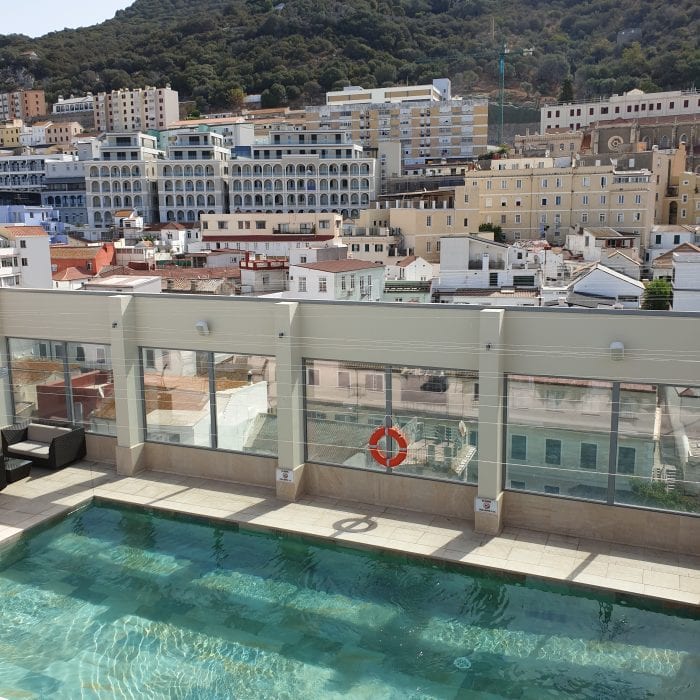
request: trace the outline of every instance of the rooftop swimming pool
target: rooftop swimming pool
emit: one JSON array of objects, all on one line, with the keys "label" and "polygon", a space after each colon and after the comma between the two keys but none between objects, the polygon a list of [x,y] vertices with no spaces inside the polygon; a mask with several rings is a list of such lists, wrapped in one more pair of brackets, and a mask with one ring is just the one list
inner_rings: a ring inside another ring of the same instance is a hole
[{"label": "rooftop swimming pool", "polygon": [[513,577],[461,570],[299,538],[262,533],[98,503],[84,508],[0,551],[0,698],[180,698],[189,700],[350,698],[354,699],[503,698],[538,700],[550,698],[696,698],[700,680],[700,612],[664,608],[651,602]]}]

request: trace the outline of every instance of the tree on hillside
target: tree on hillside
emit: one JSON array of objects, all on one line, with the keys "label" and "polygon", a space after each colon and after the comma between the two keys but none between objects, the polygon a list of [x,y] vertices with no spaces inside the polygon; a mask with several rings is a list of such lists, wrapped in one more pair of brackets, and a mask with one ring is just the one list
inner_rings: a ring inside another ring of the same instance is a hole
[{"label": "tree on hillside", "polygon": [[570,77],[564,78],[558,98],[558,102],[571,103],[575,100],[574,99],[573,83]]},{"label": "tree on hillside", "polygon": [[669,310],[672,300],[672,289],[671,284],[667,281],[662,279],[658,279],[647,283],[642,302],[642,309],[649,310]]},{"label": "tree on hillside", "polygon": [[229,92],[229,98],[230,104],[232,111],[236,112],[240,112],[243,108],[245,103],[245,94],[243,90],[239,87],[234,87]]}]

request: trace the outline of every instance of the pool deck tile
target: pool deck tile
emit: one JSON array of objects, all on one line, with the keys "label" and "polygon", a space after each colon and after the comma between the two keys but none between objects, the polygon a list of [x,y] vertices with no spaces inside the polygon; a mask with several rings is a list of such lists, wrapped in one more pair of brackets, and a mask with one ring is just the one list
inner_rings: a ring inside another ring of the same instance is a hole
[{"label": "pool deck tile", "polygon": [[324,497],[305,496],[293,503],[276,499],[274,489],[150,471],[134,477],[120,477],[111,465],[85,461],[58,472],[34,470],[30,478],[7,486],[0,494],[0,543],[12,541],[27,529],[89,501],[94,496],[175,512],[240,523],[246,527],[281,531],[331,539],[366,548],[375,548],[526,575],[530,575],[700,606],[700,557],[664,551],[509,527],[495,538],[474,532],[471,521]]}]

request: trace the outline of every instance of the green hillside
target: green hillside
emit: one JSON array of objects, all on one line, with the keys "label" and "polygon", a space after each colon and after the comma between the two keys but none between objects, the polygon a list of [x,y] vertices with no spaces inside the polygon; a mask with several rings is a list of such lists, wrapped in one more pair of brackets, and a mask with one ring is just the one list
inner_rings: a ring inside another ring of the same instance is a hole
[{"label": "green hillside", "polygon": [[[434,77],[450,76],[457,92],[492,92],[498,88],[498,52],[505,41],[510,49],[506,61],[506,85],[511,101],[531,101],[543,96],[558,96],[563,80],[572,77],[576,99],[636,88],[648,90],[688,88],[700,78],[700,5],[694,0],[509,0],[289,0],[275,4],[270,0],[136,0],[131,7],[118,13],[114,19],[89,28],[56,32],[34,40],[20,35],[0,36],[0,90],[40,84],[50,97],[133,86],[171,84],[184,99],[196,99],[200,109],[228,108],[240,98],[240,91],[264,94],[265,105],[319,103],[325,90],[356,83],[365,87],[430,81]],[[39,60],[21,55],[34,50]],[[532,56],[522,53],[533,47]]]}]

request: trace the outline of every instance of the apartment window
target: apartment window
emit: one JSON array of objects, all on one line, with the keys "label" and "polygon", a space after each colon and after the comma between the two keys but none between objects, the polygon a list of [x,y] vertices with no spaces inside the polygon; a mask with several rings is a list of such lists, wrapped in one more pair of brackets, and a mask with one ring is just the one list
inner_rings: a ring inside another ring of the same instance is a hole
[{"label": "apartment window", "polygon": [[491,190],[492,188],[492,182],[491,180],[487,180],[486,183],[486,188],[487,190]]},{"label": "apartment window", "polygon": [[582,198],[582,205],[588,205],[589,203],[589,196],[587,195],[583,195]]},{"label": "apartment window", "polygon": [[307,385],[316,386],[320,385],[320,371],[317,369],[307,368]]},{"label": "apartment window", "polygon": [[605,223],[606,221],[606,216],[604,213],[600,213],[599,216],[599,223]]},{"label": "apartment window", "polygon": [[656,234],[655,237],[655,244],[657,245],[661,245],[662,240],[662,236],[660,234]]},{"label": "apartment window", "polygon": [[555,206],[557,206],[561,205],[561,196],[555,196]]},{"label": "apartment window", "polygon": [[337,375],[338,379],[338,388],[350,388],[351,384],[350,377],[350,371],[338,371]]},{"label": "apartment window", "polygon": [[375,252],[383,252],[383,244],[375,244],[374,248]]},{"label": "apartment window", "polygon": [[505,215],[501,215],[500,219],[500,223],[502,224],[506,224],[507,222],[507,216]]},{"label": "apartment window", "polygon": [[607,203],[607,199],[606,195],[600,195],[600,196],[599,200],[601,205],[605,205]]},{"label": "apartment window", "polygon": [[501,180],[501,189],[505,190],[506,188],[507,190],[507,180]]},{"label": "apartment window", "polygon": [[448,215],[446,218],[446,225],[448,226],[452,226],[452,224],[453,220],[451,215]]},{"label": "apartment window", "polygon": [[325,277],[320,277],[318,283],[318,291],[323,293],[327,292],[327,278]]},{"label": "apartment window", "polygon": [[267,223],[263,220],[256,220],[255,225],[256,229],[258,230],[265,229]]},{"label": "apartment window", "polygon": [[597,469],[597,444],[593,443],[581,443],[580,450],[580,467],[583,469]]},{"label": "apartment window", "polygon": [[635,204],[641,204],[641,196],[642,195],[639,194],[635,195]]},{"label": "apartment window", "polygon": [[352,274],[350,276],[350,288],[351,290],[355,289],[355,276],[356,275]]},{"label": "apartment window", "polygon": [[587,223],[588,221],[588,213],[585,213],[585,212],[581,214],[581,223]]},{"label": "apartment window", "polygon": [[464,218],[463,221],[463,225],[465,228],[469,226],[468,219],[469,218]]},{"label": "apartment window", "polygon": [[547,188],[548,186],[548,180],[547,178],[543,178],[541,181],[541,187],[543,188]]},{"label": "apartment window", "polygon": [[346,291],[346,277],[347,276],[343,275],[341,277],[341,291]]},{"label": "apartment window", "polygon": [[511,458],[519,460],[523,460],[527,459],[526,453],[527,451],[527,441],[526,436],[518,435],[511,435]]},{"label": "apartment window", "polygon": [[515,224],[520,224],[521,222],[521,214],[515,214],[515,221],[514,219]]},{"label": "apartment window", "polygon": [[432,225],[432,218],[431,216],[427,216],[426,219],[426,227],[431,227]]},{"label": "apartment window", "polygon": [[621,474],[634,474],[636,452],[635,448],[620,446],[618,450],[617,472]]},{"label": "apartment window", "polygon": [[617,223],[623,223],[624,221],[624,213],[617,213],[616,217]]},{"label": "apartment window", "polygon": [[561,465],[561,440],[555,439],[545,439],[545,463],[548,465]]},{"label": "apartment window", "polygon": [[218,229],[220,230],[224,230],[228,229],[228,222],[224,221],[218,221]]},{"label": "apartment window", "polygon": [[541,198],[541,206],[547,206],[547,198]]},{"label": "apartment window", "polygon": [[522,189],[522,181],[521,179],[517,179],[516,182],[516,189]]},{"label": "apartment window", "polygon": [[155,349],[145,348],[144,351],[144,364],[146,369],[155,369]]},{"label": "apartment window", "polygon": [[298,291],[301,292],[306,292],[307,290],[307,281],[306,277],[299,277],[297,281],[298,283]]},{"label": "apartment window", "polygon": [[28,266],[28,259],[23,257],[22,259],[21,257],[21,265],[24,266]]},{"label": "apartment window", "polygon": [[26,248],[26,240],[20,240],[20,248]]},{"label": "apartment window", "polygon": [[365,386],[368,391],[384,391],[384,375],[377,373],[368,373],[365,378]]},{"label": "apartment window", "polygon": [[432,251],[432,245],[431,241],[427,241],[426,244],[426,252],[429,253]]}]

